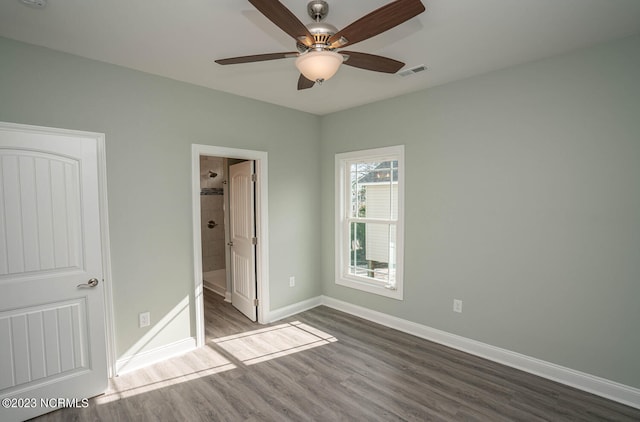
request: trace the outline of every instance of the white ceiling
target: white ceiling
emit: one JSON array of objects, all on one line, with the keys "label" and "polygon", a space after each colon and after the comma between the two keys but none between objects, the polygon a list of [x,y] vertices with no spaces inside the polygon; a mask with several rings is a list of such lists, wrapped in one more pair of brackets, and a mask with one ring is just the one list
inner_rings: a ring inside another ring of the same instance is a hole
[{"label": "white ceiling", "polygon": [[[425,63],[430,70],[408,77],[384,74],[342,66],[337,75],[322,85],[301,92],[296,89],[298,75],[293,59],[225,66],[214,63],[214,59],[273,52],[295,51],[294,42],[244,0],[51,0],[45,9],[35,9],[24,5],[18,0],[1,0],[0,5],[0,36],[46,47],[320,115],[387,98],[510,66],[556,55],[609,40],[640,33],[640,0],[422,0],[428,11],[383,34],[347,49],[386,56],[405,62],[408,68]],[[340,29],[391,0],[328,0],[330,11],[327,21]],[[306,12],[307,0],[281,0],[304,23],[311,21]]]}]

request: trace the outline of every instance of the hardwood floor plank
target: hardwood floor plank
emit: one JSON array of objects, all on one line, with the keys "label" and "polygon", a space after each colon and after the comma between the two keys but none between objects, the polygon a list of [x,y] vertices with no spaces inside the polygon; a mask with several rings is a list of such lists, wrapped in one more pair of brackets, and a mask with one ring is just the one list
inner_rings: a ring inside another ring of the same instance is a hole
[{"label": "hardwood floor plank", "polygon": [[63,409],[38,417],[35,421],[257,421],[539,421],[640,421],[640,410],[624,405],[456,350],[434,343],[322,306],[266,326],[254,324],[218,296],[205,290],[206,346],[192,352],[112,379],[107,393],[91,400],[87,409]]}]

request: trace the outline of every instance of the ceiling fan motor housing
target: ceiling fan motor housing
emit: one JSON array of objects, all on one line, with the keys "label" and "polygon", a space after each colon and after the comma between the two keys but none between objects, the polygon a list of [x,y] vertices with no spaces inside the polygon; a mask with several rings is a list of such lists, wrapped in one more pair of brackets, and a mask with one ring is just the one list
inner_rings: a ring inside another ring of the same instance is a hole
[{"label": "ceiling fan motor housing", "polygon": [[329,39],[339,31],[335,26],[325,22],[322,22],[328,14],[329,10],[329,6],[327,2],[322,0],[311,0],[307,6],[307,11],[313,22],[305,26],[314,38],[313,45],[307,46],[300,42],[297,43],[297,47],[300,52],[303,53],[310,50],[322,51],[335,49],[329,45]]},{"label": "ceiling fan motor housing", "polygon": [[315,23],[308,24],[307,27],[309,31],[314,37],[314,49],[327,49],[329,46],[328,39],[332,36],[339,31],[335,26],[324,22],[313,22]]}]

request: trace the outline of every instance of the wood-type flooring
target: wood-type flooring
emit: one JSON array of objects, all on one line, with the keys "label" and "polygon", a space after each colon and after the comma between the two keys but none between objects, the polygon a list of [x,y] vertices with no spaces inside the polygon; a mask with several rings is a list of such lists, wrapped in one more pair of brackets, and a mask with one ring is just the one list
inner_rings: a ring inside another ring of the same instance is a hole
[{"label": "wood-type flooring", "polygon": [[640,421],[640,410],[627,406],[437,344],[322,306],[268,325],[253,324],[219,296],[205,291],[206,346],[181,356],[114,378],[106,394],[92,399],[86,409],[62,409],[34,419],[39,422],[52,421],[279,421],[611,421]]}]

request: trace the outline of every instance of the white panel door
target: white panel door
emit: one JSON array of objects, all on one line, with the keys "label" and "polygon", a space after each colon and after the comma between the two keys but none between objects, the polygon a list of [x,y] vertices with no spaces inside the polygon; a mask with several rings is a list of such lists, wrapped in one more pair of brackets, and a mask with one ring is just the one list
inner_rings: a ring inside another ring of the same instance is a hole
[{"label": "white panel door", "polygon": [[253,321],[257,321],[257,314],[254,302],[256,298],[256,270],[255,247],[253,241],[255,234],[254,184],[252,177],[254,170],[254,161],[246,161],[231,166],[229,171],[230,229],[231,251],[230,256],[232,283],[232,305]]},{"label": "white panel door", "polygon": [[55,409],[55,399],[81,400],[103,393],[107,386],[103,275],[98,192],[97,139],[77,134],[14,127],[0,124],[0,340],[0,421],[23,420]]}]

